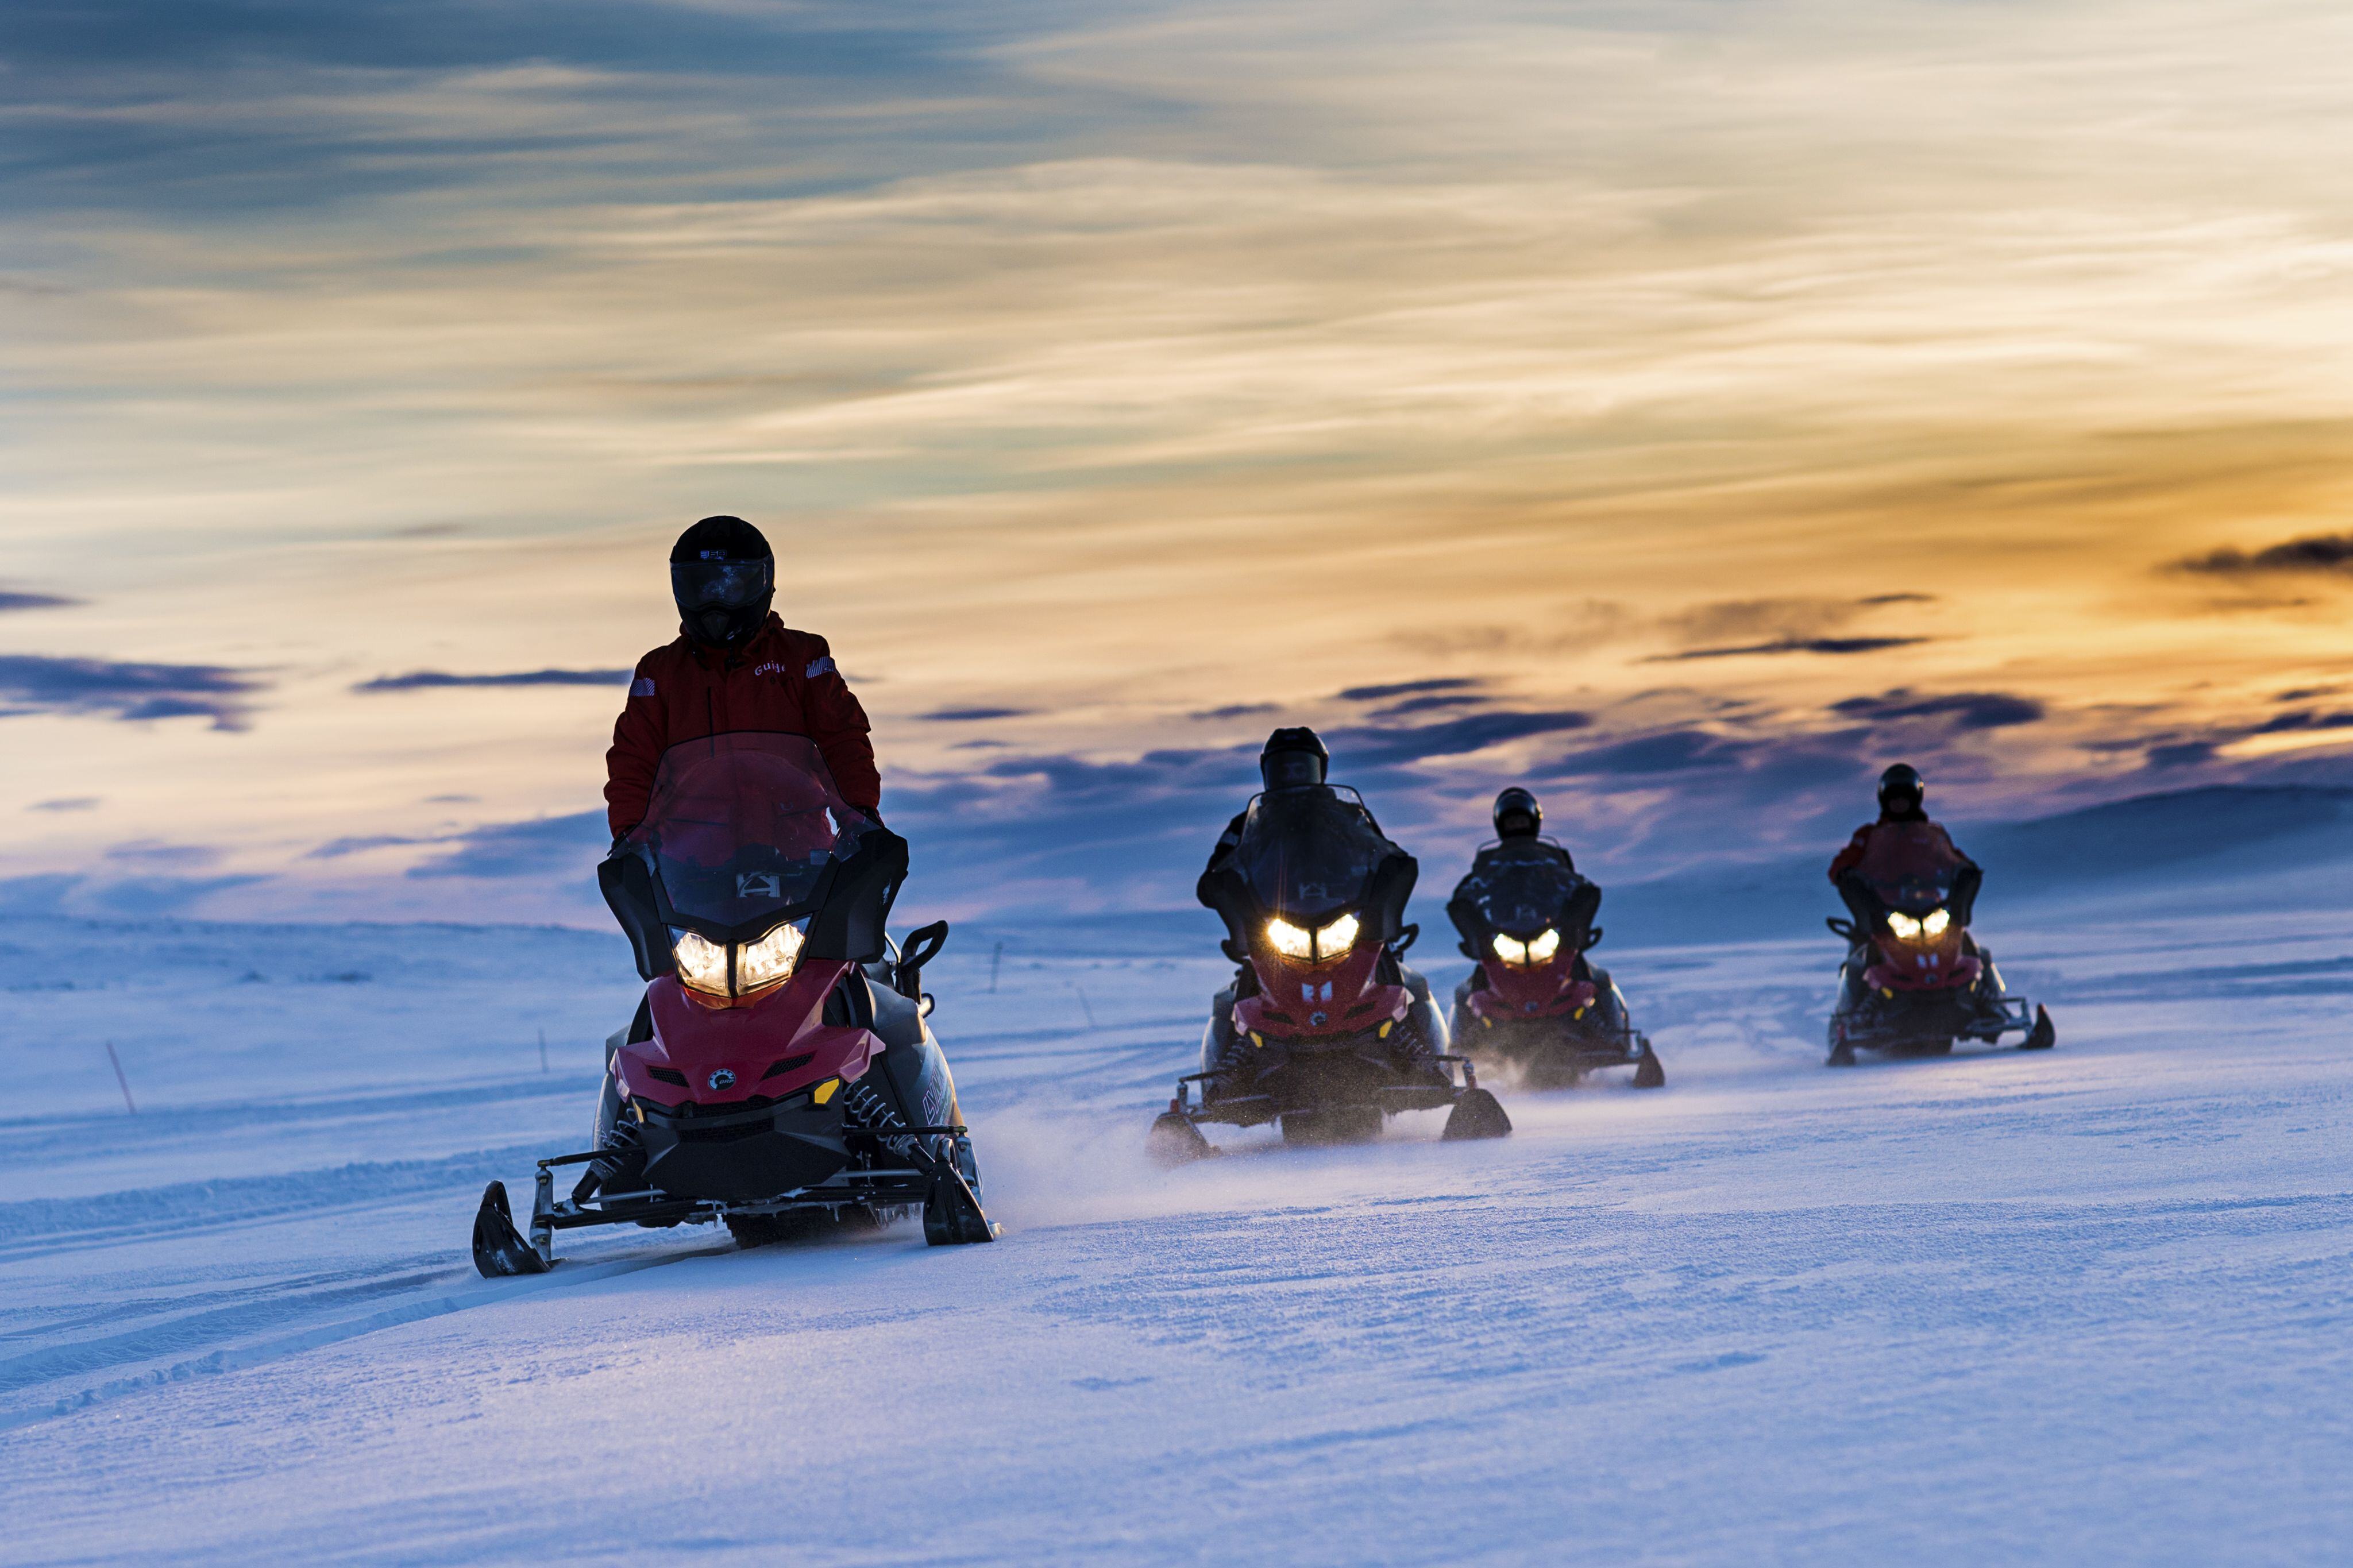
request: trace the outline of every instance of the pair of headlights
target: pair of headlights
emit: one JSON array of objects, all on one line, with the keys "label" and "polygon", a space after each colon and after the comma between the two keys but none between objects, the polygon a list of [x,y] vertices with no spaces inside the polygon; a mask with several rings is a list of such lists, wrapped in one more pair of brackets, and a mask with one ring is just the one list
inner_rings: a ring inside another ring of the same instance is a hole
[{"label": "pair of headlights", "polygon": [[1900,940],[1910,941],[1938,938],[1949,928],[1952,920],[1947,910],[1939,908],[1930,911],[1925,918],[1915,919],[1901,911],[1890,911],[1887,918],[1890,930]]},{"label": "pair of headlights", "polygon": [[1557,929],[1548,928],[1536,936],[1525,941],[1497,932],[1492,940],[1492,947],[1496,955],[1508,964],[1520,967],[1529,967],[1548,963],[1558,953],[1562,939]]},{"label": "pair of headlights", "polygon": [[729,946],[712,942],[691,930],[673,932],[673,951],[680,979],[689,988],[712,997],[749,996],[788,980],[797,967],[806,938],[798,925],[781,924],[754,942]]},{"label": "pair of headlights", "polygon": [[1360,932],[1360,922],[1353,914],[1344,914],[1336,920],[1313,931],[1278,918],[1269,921],[1266,930],[1268,941],[1282,957],[1311,963],[1331,961],[1345,954],[1354,946]]}]

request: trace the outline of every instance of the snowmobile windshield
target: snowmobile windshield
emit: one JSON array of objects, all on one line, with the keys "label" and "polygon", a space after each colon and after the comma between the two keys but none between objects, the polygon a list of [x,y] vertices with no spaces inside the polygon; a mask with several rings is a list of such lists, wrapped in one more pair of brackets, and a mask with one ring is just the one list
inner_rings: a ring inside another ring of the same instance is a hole
[{"label": "snowmobile windshield", "polygon": [[860,837],[880,826],[842,800],[814,742],[802,735],[739,731],[683,742],[666,752],[658,769],[647,816],[628,840],[649,850],[652,867],[675,913],[732,929],[774,915],[797,912],[813,900],[830,864],[851,854]]},{"label": "snowmobile windshield", "polygon": [[1586,880],[1554,856],[1498,858],[1473,895],[1473,903],[1491,935],[1497,932],[1525,936],[1560,926],[1572,896]]},{"label": "snowmobile windshield", "polygon": [[1926,823],[1882,828],[1875,833],[1862,862],[1856,868],[1868,889],[1888,909],[1918,917],[1947,903],[1968,863],[1954,848],[1943,830]]},{"label": "snowmobile windshield", "polygon": [[1365,901],[1372,876],[1386,858],[1400,851],[1379,832],[1368,810],[1353,790],[1320,785],[1268,792],[1251,801],[1232,862],[1262,910],[1294,920],[1323,921]]}]

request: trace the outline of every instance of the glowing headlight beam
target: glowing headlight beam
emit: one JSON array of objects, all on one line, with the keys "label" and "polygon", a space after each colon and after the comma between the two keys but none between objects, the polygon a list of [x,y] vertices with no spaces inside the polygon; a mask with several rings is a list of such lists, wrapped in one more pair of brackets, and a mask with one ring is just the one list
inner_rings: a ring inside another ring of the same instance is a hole
[{"label": "glowing headlight beam", "polygon": [[1923,928],[1920,921],[1900,911],[1890,911],[1887,917],[1889,928],[1899,939],[1906,941],[1915,940],[1921,935]]},{"label": "glowing headlight beam", "polygon": [[1284,957],[1305,961],[1312,960],[1314,949],[1313,939],[1308,931],[1276,917],[1267,923],[1266,935],[1271,944]]},{"label": "glowing headlight beam", "polygon": [[1528,962],[1528,945],[1503,933],[1496,933],[1492,940],[1492,945],[1497,956],[1508,964],[1524,967]]},{"label": "glowing headlight beam", "polygon": [[1561,944],[1561,937],[1557,929],[1548,928],[1527,943],[1526,951],[1529,962],[1534,965],[1550,962],[1558,952]]},{"label": "glowing headlight beam", "polygon": [[780,925],[755,942],[740,947],[737,953],[737,987],[740,993],[748,994],[788,979],[795,970],[804,944],[804,934],[793,924]]},{"label": "glowing headlight beam", "polygon": [[1927,936],[1933,938],[1940,936],[1949,928],[1951,921],[1949,911],[1943,908],[1938,908],[1928,914],[1921,923],[1922,929]]},{"label": "glowing headlight beam", "polygon": [[1352,913],[1346,913],[1316,931],[1314,942],[1318,960],[1329,960],[1345,954],[1354,946],[1360,931],[1360,922]]},{"label": "glowing headlight beam", "polygon": [[689,987],[707,994],[724,997],[728,994],[727,949],[689,930],[674,933],[673,952],[681,980]]}]

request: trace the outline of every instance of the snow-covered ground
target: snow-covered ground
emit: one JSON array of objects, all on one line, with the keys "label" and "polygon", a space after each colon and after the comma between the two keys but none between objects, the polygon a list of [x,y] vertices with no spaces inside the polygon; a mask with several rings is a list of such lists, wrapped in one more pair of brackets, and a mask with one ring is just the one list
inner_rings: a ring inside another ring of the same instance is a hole
[{"label": "snow-covered ground", "polygon": [[[1005,1239],[995,1247],[928,1250],[913,1227],[860,1242],[738,1252],[709,1231],[575,1233],[551,1277],[484,1284],[464,1249],[480,1186],[580,1137],[602,1037],[633,994],[618,938],[554,930],[0,923],[0,1560],[526,1562],[682,1554],[758,1562],[2116,1561],[2339,1561],[2353,1532],[2353,1204],[2346,1176],[2353,1080],[2341,1020],[2353,984],[2353,911],[2149,919],[2158,902],[2002,918],[1990,897],[1986,928],[2013,984],[2052,1005],[2062,1047],[1823,1070],[1819,1046],[1833,942],[1607,951],[1672,1075],[1656,1096],[1609,1084],[1506,1101],[1519,1131],[1501,1144],[1440,1145],[1435,1114],[1400,1120],[1376,1146],[1310,1152],[1228,1132],[1236,1157],[1164,1173],[1140,1158],[1144,1127],[1193,1054],[1216,960],[1152,960],[1014,933],[993,995],[989,942],[961,935],[931,976]],[[127,1113],[104,1047],[112,1041],[140,1107]]]}]

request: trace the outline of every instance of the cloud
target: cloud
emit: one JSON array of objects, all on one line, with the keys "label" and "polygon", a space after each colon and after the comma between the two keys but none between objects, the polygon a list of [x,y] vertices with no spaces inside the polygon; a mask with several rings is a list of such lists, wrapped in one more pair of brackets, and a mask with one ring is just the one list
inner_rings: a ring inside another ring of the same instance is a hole
[{"label": "cloud", "polygon": [[1934,697],[1920,696],[1906,689],[1897,689],[1874,697],[1856,697],[1832,704],[1833,710],[1849,718],[1873,722],[1915,719],[1948,720],[1960,731],[1981,731],[2035,723],[2046,716],[2045,705],[2033,699],[1999,692],[1967,692]]},{"label": "cloud", "polygon": [[617,686],[629,681],[633,671],[626,669],[571,669],[548,668],[533,671],[464,675],[424,669],[403,675],[381,677],[354,685],[351,689],[357,693],[380,693],[459,688],[497,688],[554,686]]},{"label": "cloud", "polygon": [[1917,637],[1841,637],[1784,638],[1764,643],[1691,649],[1676,653],[1654,656],[1645,662],[1672,662],[1752,656],[1804,653],[1834,656],[1857,655],[1924,643],[1932,639]]},{"label": "cloud", "polygon": [[936,722],[963,722],[994,721],[1029,716],[1034,710],[1023,708],[978,706],[975,707],[944,708],[916,715],[919,720]]},{"label": "cloud", "polygon": [[318,846],[305,853],[304,859],[334,859],[383,848],[442,841],[399,835],[375,835],[341,837]]},{"label": "cloud", "polygon": [[1485,705],[1490,700],[1480,694],[1469,692],[1452,692],[1419,696],[1377,710],[1373,716],[1384,720],[1400,719],[1425,712]]},{"label": "cloud", "polygon": [[195,868],[214,865],[220,858],[220,850],[210,846],[171,843],[153,839],[143,839],[115,845],[105,851],[105,858],[160,868]]},{"label": "cloud", "polygon": [[2230,546],[2172,563],[2173,571],[2224,576],[2270,574],[2353,574],[2353,535],[2329,534],[2295,538],[2249,552]]},{"label": "cloud", "polygon": [[1931,596],[1914,593],[1896,593],[1855,599],[1797,596],[1712,602],[1665,617],[1661,625],[1686,647],[1678,651],[1654,656],[1644,662],[1672,662],[1794,654],[1851,656],[1921,644],[1931,639],[1918,635],[1841,636],[1845,626],[1873,610],[1890,605],[1931,602]]},{"label": "cloud", "polygon": [[1580,710],[1498,710],[1469,715],[1434,724],[1406,727],[1350,726],[1323,731],[1335,770],[1345,765],[1364,768],[1455,757],[1514,742],[1586,729],[1593,723],[1592,715]]},{"label": "cloud", "polygon": [[484,826],[461,833],[449,841],[457,847],[446,855],[407,869],[408,878],[496,879],[525,877],[588,876],[598,856],[609,846],[611,837],[605,812],[594,810],[564,816]]},{"label": "cloud", "polygon": [[2306,710],[2279,714],[2255,727],[2250,733],[2273,733],[2333,730],[2353,727],[2353,711],[2321,712]]},{"label": "cloud", "polygon": [[209,718],[215,730],[240,731],[248,727],[251,696],[267,684],[252,673],[216,666],[121,662],[27,655],[0,655],[0,700],[16,705],[0,711],[0,717],[35,712],[110,714],[124,721],[141,721],[184,717]]},{"label": "cloud", "polygon": [[2200,765],[2214,761],[2217,754],[2216,742],[2198,740],[2157,744],[2147,747],[2145,753],[2145,765],[2153,770],[2167,770]]},{"label": "cloud", "polygon": [[1187,716],[1194,721],[1224,721],[1245,717],[1268,715],[1282,711],[1281,705],[1271,703],[1248,703],[1229,705],[1193,711]]},{"label": "cloud", "polygon": [[76,893],[75,902],[106,913],[129,916],[160,916],[184,913],[203,900],[218,893],[269,880],[259,874],[226,874],[209,877],[157,876],[129,879],[84,887]]},{"label": "cloud", "polygon": [[28,810],[57,813],[68,813],[90,810],[102,804],[102,796],[86,795],[56,798],[35,803],[27,807]]},{"label": "cloud", "polygon": [[1703,731],[1677,730],[1633,738],[1567,756],[1546,765],[1545,776],[1561,779],[1599,776],[1650,776],[1735,767],[1757,749],[1757,742],[1738,741]]},{"label": "cloud", "polygon": [[33,592],[0,590],[0,613],[76,606],[85,602],[72,597]]},{"label": "cloud", "polygon": [[1430,693],[1468,691],[1484,685],[1482,680],[1466,678],[1434,678],[1389,684],[1359,686],[1345,689],[1336,694],[1338,700],[1354,702],[1372,702]]}]

